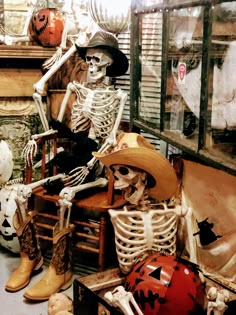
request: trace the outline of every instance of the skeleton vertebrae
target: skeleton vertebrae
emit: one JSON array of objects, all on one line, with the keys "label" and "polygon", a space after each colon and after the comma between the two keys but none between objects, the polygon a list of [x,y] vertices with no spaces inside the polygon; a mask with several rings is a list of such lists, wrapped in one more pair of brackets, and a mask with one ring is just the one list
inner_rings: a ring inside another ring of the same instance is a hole
[{"label": "skeleton vertebrae", "polygon": [[94,88],[88,87],[77,82],[73,82],[77,99],[73,106],[71,116],[72,127],[72,131],[75,132],[84,131],[93,128],[94,136],[97,138],[107,138],[110,134],[113,128],[115,120],[115,114],[117,109],[119,105],[121,90],[115,90],[110,87],[101,88],[95,84]]},{"label": "skeleton vertebrae", "polygon": [[132,207],[126,207],[122,210],[114,210],[110,209],[109,211],[115,232],[115,237],[116,249],[120,268],[123,273],[128,273],[136,262],[141,259],[143,259],[151,252],[166,252],[170,254],[176,254],[176,237],[178,220],[178,216],[181,215],[181,209],[179,206],[173,209],[168,209],[165,204],[159,204],[157,205],[150,205],[149,211],[138,211],[132,210]]}]

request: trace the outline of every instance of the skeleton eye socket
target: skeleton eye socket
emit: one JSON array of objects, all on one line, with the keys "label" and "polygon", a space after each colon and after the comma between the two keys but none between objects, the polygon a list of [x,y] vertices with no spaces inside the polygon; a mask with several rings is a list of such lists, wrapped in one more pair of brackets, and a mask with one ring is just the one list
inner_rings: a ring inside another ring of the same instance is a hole
[{"label": "skeleton eye socket", "polygon": [[86,58],[86,62],[90,62],[93,61],[97,63],[101,62],[100,61],[100,58],[96,56],[88,56],[87,54]]},{"label": "skeleton eye socket", "polygon": [[127,175],[129,173],[129,169],[126,167],[120,166],[122,167],[120,167],[117,169],[116,169],[112,167],[111,168],[111,169],[114,174],[116,170],[117,171],[122,175]]},{"label": "skeleton eye socket", "polygon": [[129,172],[128,168],[124,167],[120,167],[118,171],[123,175],[127,175]]}]

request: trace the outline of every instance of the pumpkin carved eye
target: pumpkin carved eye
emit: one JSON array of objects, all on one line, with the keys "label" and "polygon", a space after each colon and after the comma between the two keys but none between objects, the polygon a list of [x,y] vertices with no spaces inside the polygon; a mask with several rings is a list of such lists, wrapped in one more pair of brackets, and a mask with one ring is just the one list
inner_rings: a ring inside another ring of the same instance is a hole
[{"label": "pumpkin carved eye", "polygon": [[31,38],[41,45],[47,47],[55,47],[61,44],[62,35],[64,27],[64,17],[61,11],[56,9],[50,8],[45,8],[38,11],[33,14],[29,26],[29,33]]},{"label": "pumpkin carved eye", "polygon": [[[174,315],[179,314],[183,315],[194,314],[199,314],[203,307],[204,295],[204,289],[197,272],[188,261],[180,260],[171,255],[162,255],[158,253],[148,257],[148,258],[143,261],[136,264],[130,274],[127,276],[125,286],[126,290],[132,292],[135,299],[142,311],[144,315]],[[199,292],[201,293],[199,301]]]}]

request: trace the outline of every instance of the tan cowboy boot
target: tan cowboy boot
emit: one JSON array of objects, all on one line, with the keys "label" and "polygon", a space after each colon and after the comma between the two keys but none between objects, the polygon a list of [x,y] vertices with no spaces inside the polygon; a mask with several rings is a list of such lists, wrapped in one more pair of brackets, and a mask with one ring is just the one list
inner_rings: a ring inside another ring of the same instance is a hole
[{"label": "tan cowboy boot", "polygon": [[51,261],[48,269],[46,273],[40,281],[30,288],[25,291],[24,297],[30,300],[41,301],[48,300],[51,295],[60,291],[66,289],[71,285],[73,280],[72,277],[71,262],[72,264],[72,233],[75,225],[71,225],[67,228],[63,228],[60,232],[59,229],[59,222],[54,226],[53,237],[53,252]]},{"label": "tan cowboy boot", "polygon": [[16,233],[19,239],[20,247],[20,262],[18,267],[11,276],[6,285],[4,290],[11,292],[15,292],[20,290],[27,286],[32,276],[40,271],[43,263],[43,258],[41,254],[36,236],[36,231],[35,226],[33,222],[33,218],[36,212],[29,212],[27,217],[25,221],[21,224],[19,218],[19,212],[14,215],[13,224],[16,230]]}]

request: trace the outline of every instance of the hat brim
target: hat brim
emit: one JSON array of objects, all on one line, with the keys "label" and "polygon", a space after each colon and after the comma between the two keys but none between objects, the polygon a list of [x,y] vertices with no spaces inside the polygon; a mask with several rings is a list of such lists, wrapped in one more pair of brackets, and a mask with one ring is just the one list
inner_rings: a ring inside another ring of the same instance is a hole
[{"label": "hat brim", "polygon": [[78,52],[80,56],[83,60],[85,60],[86,52],[88,48],[98,48],[105,49],[111,53],[113,60],[113,61],[112,65],[108,66],[106,70],[106,75],[110,77],[114,77],[124,75],[127,71],[129,66],[129,62],[125,54],[121,51],[120,50],[110,46],[104,45],[95,45],[97,46],[91,45],[93,46],[80,47],[75,44]]},{"label": "hat brim", "polygon": [[174,169],[168,160],[163,156],[155,150],[150,149],[146,148],[128,148],[126,149],[119,150],[106,155],[97,152],[93,152],[93,156],[94,156],[99,160],[106,166],[109,167],[115,164],[120,164],[139,168],[150,174],[154,179],[156,183],[154,187],[148,189],[149,196],[160,201],[169,199],[173,196],[176,191],[177,187],[177,177]]}]

